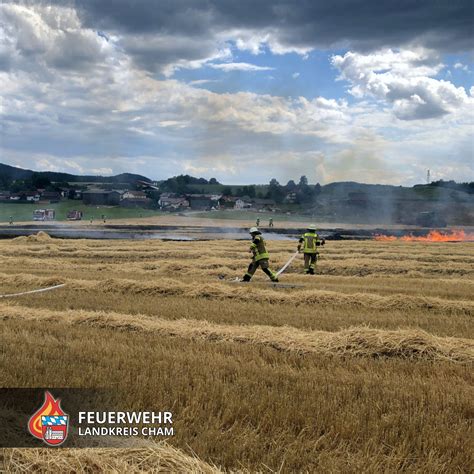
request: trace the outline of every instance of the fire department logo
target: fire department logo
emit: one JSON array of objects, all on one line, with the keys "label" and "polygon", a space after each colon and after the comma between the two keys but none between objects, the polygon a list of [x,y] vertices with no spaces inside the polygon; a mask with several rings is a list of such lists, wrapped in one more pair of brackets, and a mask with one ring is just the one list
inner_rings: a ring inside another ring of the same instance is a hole
[{"label": "fire department logo", "polygon": [[28,427],[29,431],[35,438],[43,440],[48,445],[53,446],[57,446],[61,444],[66,440],[68,432],[68,424],[69,416],[60,408],[60,399],[55,400],[51,393],[46,390],[44,403],[32,416],[29,420]]}]

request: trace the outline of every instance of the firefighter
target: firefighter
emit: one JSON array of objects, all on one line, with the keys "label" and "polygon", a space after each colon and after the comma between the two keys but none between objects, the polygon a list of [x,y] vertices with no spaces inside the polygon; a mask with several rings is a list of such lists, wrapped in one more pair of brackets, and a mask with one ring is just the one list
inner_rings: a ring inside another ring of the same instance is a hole
[{"label": "firefighter", "polygon": [[264,240],[258,228],[252,227],[249,231],[252,238],[252,243],[250,247],[249,252],[253,254],[252,260],[248,267],[247,272],[241,280],[243,282],[249,282],[254,274],[258,267],[260,267],[266,275],[270,278],[272,282],[278,282],[278,279],[276,275],[269,267],[269,255],[266,249]]},{"label": "firefighter", "polygon": [[319,236],[316,232],[316,225],[311,225],[307,227],[307,232],[300,237],[297,249],[299,253],[303,247],[304,261],[304,270],[305,274],[309,274],[314,275],[317,258],[319,254],[316,247],[321,246],[326,244],[324,239],[319,240]]}]

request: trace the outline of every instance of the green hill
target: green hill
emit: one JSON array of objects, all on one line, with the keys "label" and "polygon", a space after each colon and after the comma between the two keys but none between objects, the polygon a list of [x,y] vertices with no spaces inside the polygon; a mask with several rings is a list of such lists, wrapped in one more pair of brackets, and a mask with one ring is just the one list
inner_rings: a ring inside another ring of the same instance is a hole
[{"label": "green hill", "polygon": [[138,174],[124,173],[113,176],[77,175],[73,174],[48,171],[35,171],[27,169],[23,169],[0,163],[0,174],[1,182],[19,180],[24,180],[31,179],[34,173],[40,176],[46,177],[52,182],[62,182],[77,183],[81,182],[94,183],[133,183],[138,180],[152,182],[149,178]]}]

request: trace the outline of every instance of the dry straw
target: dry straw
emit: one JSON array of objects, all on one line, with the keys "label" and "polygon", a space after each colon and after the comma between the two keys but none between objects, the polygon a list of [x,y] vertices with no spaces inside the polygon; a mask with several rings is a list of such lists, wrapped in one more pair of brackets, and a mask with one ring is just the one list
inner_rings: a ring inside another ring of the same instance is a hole
[{"label": "dry straw", "polygon": [[1,472],[14,473],[29,473],[33,472],[52,473],[71,473],[75,472],[92,473],[163,473],[176,472],[198,474],[216,474],[222,471],[165,443],[147,443],[148,446],[129,449],[119,448],[93,448],[71,449],[4,449],[0,456],[0,466],[4,464]]},{"label": "dry straw", "polygon": [[30,308],[0,304],[0,318],[4,320],[12,319],[17,320],[49,321],[74,325],[81,325],[126,331],[140,331],[156,333],[162,336],[173,336],[191,339],[199,339],[215,342],[232,342],[268,346],[279,350],[330,355],[368,357],[394,357],[408,359],[441,360],[465,364],[474,364],[474,342],[470,339],[434,336],[422,330],[412,329],[391,331],[361,327],[354,327],[334,332],[320,331],[306,331],[286,326],[279,327],[256,325],[235,325],[213,324],[209,322],[189,319],[171,320],[111,312],[87,311],[54,311],[36,308],[33,312]]},{"label": "dry straw", "polygon": [[103,281],[74,279],[59,277],[38,277],[26,274],[10,275],[0,274],[3,281],[12,284],[33,285],[37,287],[57,285],[64,283],[78,291],[84,290],[135,295],[145,295],[180,296],[226,300],[249,301],[273,304],[321,304],[384,310],[390,309],[412,311],[420,309],[441,312],[448,314],[462,314],[474,316],[474,302],[461,300],[451,300],[433,297],[398,294],[386,296],[364,293],[356,293],[346,294],[335,291],[299,288],[293,288],[289,291],[282,291],[285,289],[258,287],[248,284],[216,283],[188,283],[169,278],[161,278],[158,282],[153,282],[114,278]]}]

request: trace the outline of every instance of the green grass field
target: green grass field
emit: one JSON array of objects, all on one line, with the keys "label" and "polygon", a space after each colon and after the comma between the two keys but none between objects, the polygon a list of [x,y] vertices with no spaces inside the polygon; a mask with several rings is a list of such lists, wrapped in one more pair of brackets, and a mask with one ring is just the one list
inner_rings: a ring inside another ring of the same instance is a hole
[{"label": "green grass field", "polygon": [[61,221],[66,220],[68,210],[79,210],[83,211],[83,219],[100,219],[103,213],[109,219],[114,219],[147,217],[164,214],[155,210],[100,206],[88,206],[79,201],[68,200],[53,204],[33,203],[16,204],[0,203],[0,223],[8,223],[11,215],[14,222],[27,221],[33,221],[33,210],[47,208],[56,210],[56,220]]},{"label": "green grass field", "polygon": [[[0,223],[8,223],[11,215],[14,222],[33,221],[33,210],[47,208],[56,210],[56,221],[63,221],[68,219],[66,218],[68,210],[81,210],[83,213],[83,219],[88,220],[92,218],[98,221],[104,213],[108,220],[116,219],[148,217],[164,215],[165,216],[171,215],[167,211],[166,213],[155,210],[116,207],[108,206],[91,206],[85,205],[80,201],[68,200],[53,204],[35,203],[14,204],[6,203],[0,203]],[[220,211],[193,212],[191,216],[206,219],[253,220],[260,219],[261,225],[267,225],[269,218],[273,218],[275,223],[287,221],[306,221],[309,217],[282,214],[282,213],[224,210]]]}]

